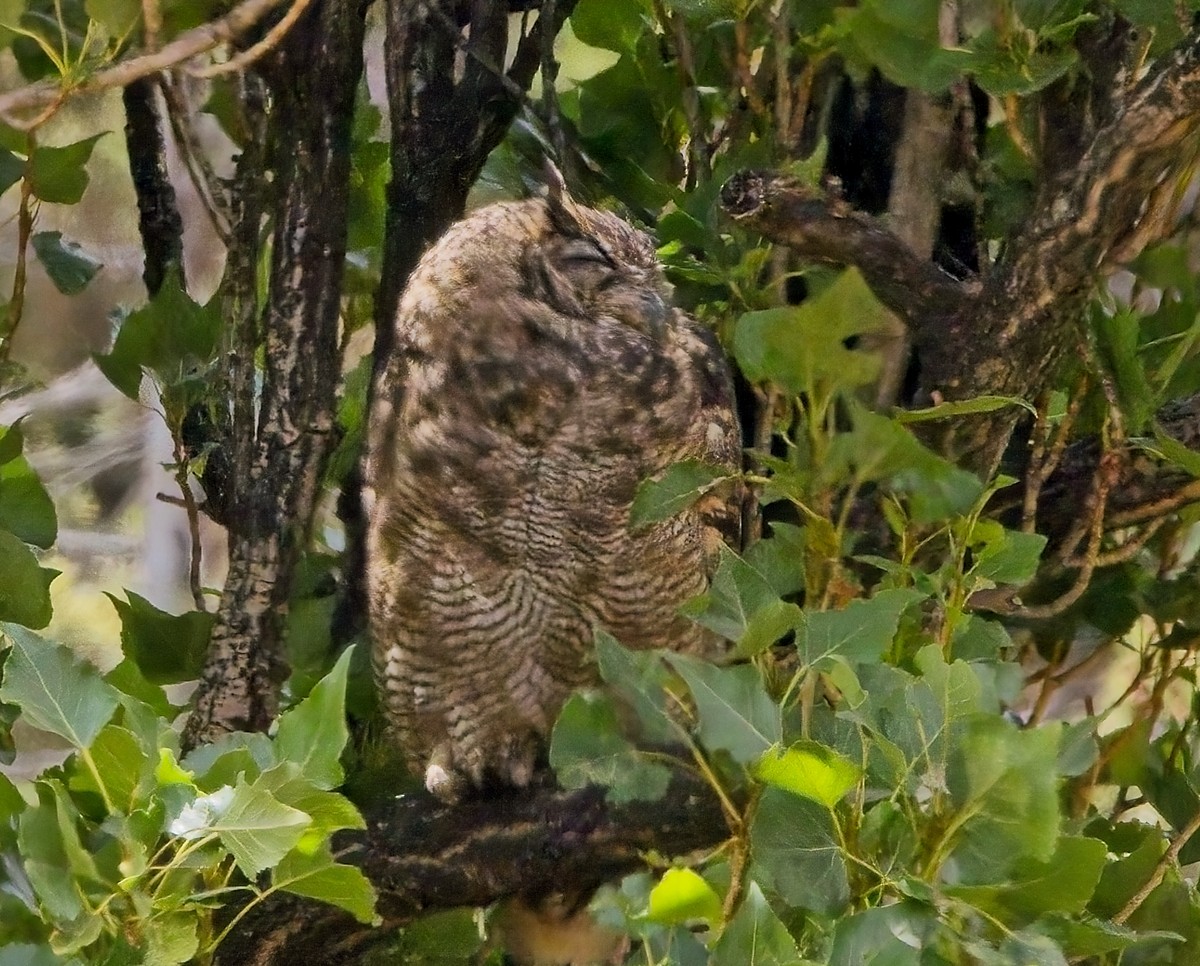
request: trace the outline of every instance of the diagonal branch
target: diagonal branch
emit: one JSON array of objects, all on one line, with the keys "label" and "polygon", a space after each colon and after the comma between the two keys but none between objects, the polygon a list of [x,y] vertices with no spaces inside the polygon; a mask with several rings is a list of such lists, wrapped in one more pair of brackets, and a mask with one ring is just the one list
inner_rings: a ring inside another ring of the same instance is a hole
[{"label": "diagonal branch", "polygon": [[968,311],[979,291],[978,283],[959,282],[930,261],[917,255],[905,242],[873,216],[855,210],[843,202],[785,177],[747,170],[732,177],[721,190],[721,203],[726,212],[739,224],[793,250],[803,259],[834,265],[852,265],[858,268],[880,301],[902,317],[916,333],[937,329]]},{"label": "diagonal branch", "polygon": [[253,27],[284,0],[245,0],[224,16],[185,32],[156,51],[134,57],[98,71],[76,84],[67,86],[49,81],[41,81],[0,94],[0,116],[15,127],[23,126],[13,117],[14,113],[46,107],[74,96],[129,85],[133,82],[168,69],[222,44],[233,41]]}]

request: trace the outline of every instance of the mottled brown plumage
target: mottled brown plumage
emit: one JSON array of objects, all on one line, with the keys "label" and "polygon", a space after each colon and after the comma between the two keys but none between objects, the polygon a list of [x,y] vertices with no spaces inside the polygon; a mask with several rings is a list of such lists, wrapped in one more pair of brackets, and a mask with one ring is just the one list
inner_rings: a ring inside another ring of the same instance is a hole
[{"label": "mottled brown plumage", "polygon": [[396,320],[397,352],[382,375],[371,416],[367,465],[368,581],[375,662],[387,715],[410,762],[441,797],[455,798],[471,787],[526,784],[553,720],[570,691],[596,681],[592,650],[594,628],[601,625],[629,647],[705,651],[715,644],[706,631],[677,613],[678,605],[707,587],[723,525],[737,529],[734,503],[711,498],[656,526],[630,531],[629,508],[639,482],[688,457],[737,469],[741,452],[726,362],[712,338],[673,308],[650,239],[611,214],[583,207],[554,189],[550,197],[488,206],[453,226],[420,261],[403,296]]}]

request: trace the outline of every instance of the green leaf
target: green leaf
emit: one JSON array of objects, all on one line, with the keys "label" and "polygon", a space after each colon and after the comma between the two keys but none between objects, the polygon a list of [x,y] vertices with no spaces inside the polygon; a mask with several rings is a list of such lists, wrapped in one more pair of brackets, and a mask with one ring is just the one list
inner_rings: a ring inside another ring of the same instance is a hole
[{"label": "green leaf", "polygon": [[239,775],[245,775],[249,780],[253,780],[277,764],[274,745],[264,733],[232,732],[223,735],[211,743],[200,746],[187,753],[182,765],[196,776],[196,785],[207,791],[214,791],[225,785],[233,785]]},{"label": "green leaf", "polygon": [[280,760],[287,760],[299,765],[304,776],[320,788],[329,789],[339,786],[345,780],[340,758],[349,736],[345,718],[345,692],[349,665],[354,649],[352,645],[343,652],[329,673],[316,684],[306,699],[280,716],[275,743],[276,753]]},{"label": "green leaf", "polygon": [[251,879],[263,870],[275,866],[299,841],[312,819],[304,812],[283,804],[262,788],[239,779],[226,808],[215,816],[207,830],[218,833],[222,842],[232,855],[241,872]]},{"label": "green leaf", "polygon": [[143,370],[153,371],[164,389],[185,389],[194,383],[198,392],[206,384],[205,371],[216,355],[222,322],[218,301],[215,297],[203,306],[193,301],[182,287],[177,272],[171,271],[166,277],[161,288],[147,305],[131,313],[123,322],[110,353],[92,357],[106,377],[125,395],[136,401]]},{"label": "green leaf", "polygon": [[23,627],[9,623],[0,625],[0,630],[11,643],[11,650],[5,664],[4,680],[0,687],[0,701],[18,704],[30,724],[37,728],[63,737],[78,749],[87,749],[111,717],[119,702],[118,692],[102,678],[95,668],[78,660],[63,646],[46,640]]},{"label": "green leaf", "polygon": [[609,697],[592,692],[581,692],[570,696],[559,715],[551,736],[549,758],[560,783],[566,788],[579,788],[591,785],[605,786],[607,800],[616,804],[637,800],[658,800],[665,794],[670,778],[670,770],[640,752],[620,733],[616,711]]},{"label": "green leaf", "polygon": [[775,593],[781,598],[802,591],[805,587],[805,558],[807,541],[806,530],[799,526],[775,521],[769,523],[769,534],[752,544],[743,556],[744,561],[764,578]]},{"label": "green leaf", "polygon": [[932,92],[943,90],[958,78],[970,61],[969,53],[960,49],[946,49],[941,46],[937,31],[936,9],[925,0],[900,4],[879,0],[866,0],[854,10],[838,9],[837,14],[839,48],[850,61],[861,67],[875,66],[894,83],[907,87],[916,87]]},{"label": "green leaf", "polygon": [[980,520],[971,535],[975,561],[970,574],[974,577],[986,579],[998,584],[1011,584],[1019,586],[1029,582],[1036,574],[1041,555],[1047,543],[1047,537],[1039,534],[1004,529],[1000,524],[990,520]]},{"label": "green leaf", "polygon": [[922,937],[930,931],[932,912],[926,904],[907,900],[884,907],[870,908],[851,916],[840,919],[835,926],[832,946],[827,966],[862,966],[869,963],[884,966],[917,966],[926,960],[921,957]]},{"label": "green leaf", "polygon": [[131,591],[125,590],[128,602],[106,592],[121,621],[121,646],[126,657],[134,662],[147,681],[156,684],[171,684],[198,679],[206,659],[211,631],[215,617],[213,613],[194,611],[173,615],[159,609],[147,600]]},{"label": "green leaf", "polygon": [[34,945],[26,943],[0,944],[0,966],[62,966],[62,958],[48,945]]},{"label": "green leaf", "polygon": [[751,828],[751,846],[755,878],[779,894],[788,904],[828,916],[837,916],[846,906],[850,897],[846,865],[829,810],[814,802],[774,787],[767,787],[760,797]]},{"label": "green leaf", "polygon": [[39,146],[34,149],[30,164],[31,187],[34,195],[46,202],[71,205],[79,202],[88,183],[86,165],[99,138],[104,136],[103,132],[62,147]]},{"label": "green leaf", "polygon": [[749,312],[738,318],[734,333],[733,352],[746,376],[754,382],[773,381],[794,394],[810,393],[822,382],[846,387],[870,384],[877,376],[881,365],[878,357],[866,352],[845,348],[846,340],[877,330],[884,324],[886,313],[856,269],[847,269],[828,288],[800,305]]},{"label": "green leaf", "polygon": [[672,465],[663,473],[656,478],[643,481],[637,491],[630,512],[630,527],[636,529],[669,519],[701,498],[720,482],[729,479],[728,472],[696,460],[687,460]]},{"label": "green leaf", "polygon": [[779,641],[788,633],[802,625],[804,619],[801,610],[796,604],[776,599],[754,612],[737,642],[739,654],[749,657],[761,653]]},{"label": "green leaf", "polygon": [[381,921],[375,911],[376,893],[370,882],[358,868],[334,862],[326,846],[313,854],[305,854],[297,850],[290,851],[272,871],[272,880],[275,886],[285,891],[330,903],[349,912],[360,922],[367,924],[377,924]]},{"label": "green leaf", "polygon": [[459,908],[436,912],[417,919],[405,928],[398,947],[402,957],[397,962],[441,963],[449,966],[478,961],[476,957],[483,944],[475,910]]},{"label": "green leaf", "polygon": [[1082,913],[1094,892],[1106,862],[1108,846],[1098,839],[1064,835],[1059,841],[1052,857],[1047,862],[1026,858],[1014,865],[1007,882],[993,886],[946,886],[947,894],[966,901],[1009,925],[1023,926],[1048,913],[1059,912],[1077,915]]},{"label": "green leaf", "polygon": [[1059,728],[1021,729],[1002,717],[980,714],[967,718],[946,772],[946,781],[963,824],[952,854],[961,884],[1000,883],[1022,859],[1049,863],[1058,840],[1060,816],[1057,763]]},{"label": "green leaf", "polygon": [[1108,863],[1104,869],[1089,906],[1089,911],[1102,919],[1109,919],[1125,906],[1149,879],[1154,872],[1168,846],[1161,829],[1133,822],[1115,825],[1107,835],[1103,835],[1111,852],[1119,857]]},{"label": "green leaf", "polygon": [[618,52],[632,51],[636,47],[639,36],[649,29],[649,25],[652,21],[650,5],[642,0],[614,4],[609,0],[582,0],[574,8],[570,20],[575,36],[588,45]]},{"label": "green leaf", "polygon": [[624,647],[605,631],[597,629],[595,639],[598,665],[601,677],[619,697],[632,706],[642,727],[644,735],[649,741],[663,743],[677,741],[680,735],[680,728],[670,716],[667,691],[670,676],[658,651],[635,651]]},{"label": "green leaf", "polygon": [[722,903],[720,897],[708,882],[693,870],[686,868],[672,867],[666,871],[650,893],[647,916],[651,921],[667,925],[683,924],[696,919],[704,920],[711,925],[719,923],[722,916]]},{"label": "green leaf", "polygon": [[49,588],[58,571],[40,567],[35,556],[25,543],[6,530],[0,529],[0,621],[8,621],[31,628],[41,628],[48,624],[53,614]]},{"label": "green leaf", "polygon": [[200,922],[193,911],[168,911],[155,913],[144,920],[145,952],[144,963],[148,966],[171,966],[192,962],[199,946],[198,926]]},{"label": "green leaf", "polygon": [[[23,178],[25,171],[25,160],[6,148],[0,148],[0,196]],[[0,37],[4,36],[5,31],[0,26]]]},{"label": "green leaf", "polygon": [[[47,550],[53,544],[57,533],[57,517],[53,502],[37,475],[24,457],[17,455],[0,463],[0,529],[5,529],[25,542]],[[21,433],[14,427],[10,432],[16,445],[20,445]]]},{"label": "green leaf", "polygon": [[64,241],[61,232],[55,231],[33,233],[31,240],[34,251],[57,289],[65,295],[74,295],[83,290],[103,265],[85,252],[75,243]]},{"label": "green leaf", "polygon": [[1085,0],[1014,0],[1013,7],[1023,24],[1032,30],[1039,31],[1046,27],[1074,20],[1082,12],[1086,5]]},{"label": "green leaf", "polygon": [[[1068,956],[1085,958],[1128,949],[1145,938],[1171,938],[1171,934],[1138,932],[1128,928],[1100,920],[1089,918],[1050,914],[1039,920],[1038,928],[1058,944]],[[1173,938],[1182,941],[1183,937],[1176,934]]]},{"label": "green leaf", "polygon": [[60,783],[54,780],[42,780],[34,784],[39,804],[22,812],[18,825],[18,845],[24,870],[35,890],[42,907],[51,917],[64,923],[77,919],[86,911],[79,880],[94,882],[100,879],[95,863],[81,842],[78,829],[79,815]]},{"label": "green leaf", "polygon": [[699,737],[706,750],[727,750],[737,762],[745,764],[755,761],[782,739],[782,725],[780,708],[768,695],[758,669],[751,664],[723,668],[683,654],[668,654],[666,659],[688,685],[696,704],[699,720]]},{"label": "green leaf", "polygon": [[684,605],[682,611],[699,623],[725,638],[737,642],[746,634],[752,616],[761,609],[780,599],[767,577],[723,544],[719,549],[719,562],[708,591]]},{"label": "green leaf", "polygon": [[851,431],[838,434],[832,442],[821,473],[824,486],[852,480],[860,484],[877,481],[908,501],[910,517],[918,524],[931,523],[969,512],[983,493],[982,483],[972,474],[956,466],[928,449],[895,420],[854,405],[851,409],[853,425]]},{"label": "green leaf", "polygon": [[770,785],[817,802],[831,809],[859,782],[861,771],[857,764],[816,742],[804,740],[796,743],[786,749],[779,748],[768,751],[756,764],[753,771],[757,778]]},{"label": "green leaf", "polygon": [[1157,423],[1154,428],[1154,434],[1155,446],[1165,459],[1183,469],[1190,475],[1194,477],[1200,477],[1200,452],[1193,450],[1167,434]]},{"label": "green leaf", "polygon": [[0,465],[4,464],[21,455],[24,441],[20,423],[9,426],[0,426]]},{"label": "green leaf", "polygon": [[170,702],[161,686],[149,682],[140,671],[135,662],[128,658],[126,657],[104,675],[105,680],[122,693],[142,703],[156,715],[165,719],[173,719],[179,709]]},{"label": "green leaf", "polygon": [[1073,46],[1046,44],[1037,49],[1020,49],[992,30],[982,32],[970,41],[965,65],[980,87],[993,96],[1000,97],[1030,95],[1046,87],[1064,75],[1078,63],[1079,55]]},{"label": "green leaf", "polygon": [[103,26],[111,38],[123,37],[130,29],[136,25],[142,10],[139,0],[85,0],[84,7],[88,15]]},{"label": "green leaf", "polygon": [[796,645],[800,660],[804,666],[827,670],[833,657],[855,662],[877,662],[890,645],[897,631],[901,614],[910,606],[925,596],[917,590],[894,588],[880,591],[871,599],[851,601],[842,611],[805,611],[797,632]]},{"label": "green leaf", "polygon": [[1099,307],[1094,307],[1091,316],[1098,349],[1112,375],[1130,434],[1140,434],[1147,425],[1156,407],[1154,392],[1147,377],[1143,363],[1139,356],[1142,314],[1134,310],[1121,308],[1111,313]]},{"label": "green leaf", "polygon": [[758,883],[750,881],[741,905],[713,947],[709,962],[714,966],[792,966],[799,958],[795,942],[786,928],[767,902]]},{"label": "green leaf", "polygon": [[110,723],[101,730],[91,744],[90,753],[103,785],[103,790],[97,785],[95,776],[89,771],[84,770],[73,776],[70,785],[73,791],[94,791],[112,803],[118,811],[128,814],[141,805],[145,794],[153,780],[153,768],[154,764],[136,735],[126,728]]},{"label": "green leaf", "polygon": [[1036,416],[1037,410],[1028,402],[1018,397],[995,395],[982,395],[965,400],[945,402],[932,407],[918,409],[897,411],[894,418],[902,424],[914,423],[965,415],[994,412],[1012,406],[1019,406]]}]

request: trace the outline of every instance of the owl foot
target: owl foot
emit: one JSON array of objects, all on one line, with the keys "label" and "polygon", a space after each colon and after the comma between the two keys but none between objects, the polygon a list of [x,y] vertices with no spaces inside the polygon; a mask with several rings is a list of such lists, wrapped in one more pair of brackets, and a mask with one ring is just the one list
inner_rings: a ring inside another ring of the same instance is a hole
[{"label": "owl foot", "polygon": [[533,732],[503,734],[495,743],[484,748],[474,743],[457,749],[448,741],[435,748],[425,769],[424,782],[427,790],[442,801],[452,804],[472,795],[499,789],[523,789],[529,786],[534,776],[543,744]]}]

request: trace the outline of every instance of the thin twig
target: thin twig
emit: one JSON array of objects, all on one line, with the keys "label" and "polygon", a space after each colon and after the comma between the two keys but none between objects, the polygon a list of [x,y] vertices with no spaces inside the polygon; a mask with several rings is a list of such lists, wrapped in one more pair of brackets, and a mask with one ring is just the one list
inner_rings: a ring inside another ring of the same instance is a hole
[{"label": "thin twig", "polygon": [[163,24],[158,0],[142,0],[141,5],[142,12],[143,40],[145,48],[150,52],[159,49],[161,32]]},{"label": "thin twig", "polygon": [[1022,517],[1022,531],[1035,532],[1037,503],[1043,486],[1059,465],[1072,429],[1081,409],[1088,385],[1089,379],[1085,372],[1072,394],[1063,417],[1059,424],[1052,444],[1047,453],[1046,444],[1049,438],[1050,429],[1044,408],[1039,408],[1034,444],[1029,470],[1026,474],[1026,486]]},{"label": "thin twig", "polygon": [[1170,867],[1176,862],[1180,853],[1189,840],[1200,828],[1200,811],[1198,811],[1172,842],[1157,864],[1151,875],[1144,885],[1133,895],[1122,909],[1112,917],[1111,922],[1122,926],[1159,885]]},{"label": "thin twig", "polygon": [[[1120,546],[1110,551],[1098,555],[1095,562],[1097,567],[1107,567],[1126,562],[1131,559],[1144,548],[1149,541],[1167,521],[1168,517],[1161,517],[1150,522],[1145,529]],[[1081,558],[1075,557],[1066,562],[1070,566],[1080,566],[1082,562]]]},{"label": "thin twig", "polygon": [[225,16],[185,32],[159,50],[137,56],[95,73],[76,84],[64,87],[60,82],[40,81],[0,94],[0,116],[12,126],[27,129],[38,121],[24,121],[14,116],[14,112],[51,106],[55,108],[69,97],[127,85],[132,82],[170,68],[188,59],[235,39],[257,23],[284,0],[245,0]]},{"label": "thin twig", "polygon": [[275,48],[308,7],[313,0],[296,0],[285,14],[267,33],[260,41],[226,61],[203,68],[186,70],[190,75],[202,79],[215,77],[242,70],[250,65]]},{"label": "thin twig", "polygon": [[1043,677],[1040,689],[1028,722],[1029,726],[1035,726],[1040,723],[1047,709],[1050,699],[1060,685],[1059,675],[1052,672],[1061,667],[1065,654],[1065,649],[1061,641],[1052,659],[1045,670],[1050,672]]},{"label": "thin twig", "polygon": [[671,13],[657,0],[654,6],[659,22],[669,28],[676,59],[676,63],[682,84],[681,101],[689,135],[689,163],[686,183],[691,187],[708,180],[711,174],[708,155],[706,131],[700,109],[696,68],[691,39],[682,17]]},{"label": "thin twig", "polygon": [[0,363],[8,361],[16,333],[23,315],[27,272],[27,253],[35,217],[33,209],[32,184],[32,161],[35,150],[35,139],[32,131],[27,134],[27,156],[22,176],[18,214],[18,236],[12,295],[8,308],[6,325],[0,336]]},{"label": "thin twig", "polygon": [[1094,487],[1091,502],[1092,510],[1089,521],[1087,550],[1072,586],[1057,598],[1044,604],[1024,606],[1006,607],[1001,612],[1007,615],[1028,619],[1044,619],[1057,616],[1065,611],[1083,596],[1098,565],[1099,551],[1105,528],[1105,511],[1110,490],[1116,475],[1116,457],[1110,450],[1102,458],[1094,479]]},{"label": "thin twig", "polygon": [[187,515],[190,543],[189,576],[189,587],[196,609],[203,612],[207,610],[201,578],[202,547],[199,529],[200,524],[199,511],[189,479],[189,462],[181,434],[177,430],[173,434],[175,461],[175,478],[180,490],[183,506]]},{"label": "thin twig", "polygon": [[158,81],[166,107],[166,114],[173,136],[186,169],[213,229],[224,245],[228,246],[230,242],[229,213],[223,189],[206,153],[199,147],[191,121],[191,113],[183,100],[178,86],[167,71]]},{"label": "thin twig", "polygon": [[[559,66],[554,54],[555,33],[551,30],[541,30],[540,66],[542,83],[542,105],[549,138],[560,164],[565,164],[568,156],[567,145],[558,104],[556,85]],[[554,21],[557,0],[542,0],[539,21],[546,25]],[[568,176],[569,172],[564,171],[564,177]]]},{"label": "thin twig", "polygon": [[764,115],[766,111],[752,68],[749,47],[749,30],[747,20],[740,18],[734,21],[735,55],[735,67],[738,81],[744,92],[751,111],[756,117]]},{"label": "thin twig", "polygon": [[[790,138],[794,106],[790,64],[792,44],[788,3],[778,3],[772,13],[772,41],[774,64],[774,118],[776,143],[782,150],[785,157],[790,156],[796,144]],[[806,62],[805,69],[806,74],[810,64]]]},{"label": "thin twig", "polygon": [[1200,478],[1190,482],[1173,493],[1154,501],[1136,506],[1113,514],[1109,521],[1109,526],[1113,528],[1128,526],[1166,516],[1191,503],[1200,501]]}]

